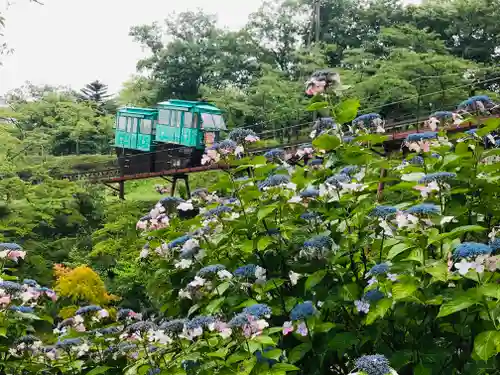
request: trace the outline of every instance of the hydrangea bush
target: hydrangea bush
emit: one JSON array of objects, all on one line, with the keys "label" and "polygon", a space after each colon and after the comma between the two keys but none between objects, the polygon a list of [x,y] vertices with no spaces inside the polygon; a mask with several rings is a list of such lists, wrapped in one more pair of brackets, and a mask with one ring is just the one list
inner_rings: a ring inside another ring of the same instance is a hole
[{"label": "hydrangea bush", "polygon": [[[0,293],[0,373],[16,374],[31,373],[62,374],[174,374],[185,375],[240,374],[333,374],[337,375],[438,374],[494,374],[500,367],[500,259],[499,149],[486,147],[481,137],[493,134],[500,122],[491,118],[476,132],[480,137],[448,136],[444,130],[409,136],[402,145],[412,153],[404,157],[384,157],[381,145],[386,136],[362,130],[346,140],[342,128],[355,118],[358,104],[352,101],[329,107],[338,127],[327,129],[309,145],[295,150],[277,150],[264,156],[250,157],[245,148],[255,140],[253,134],[237,133],[207,151],[205,163],[229,162],[236,168],[222,172],[220,180],[210,189],[196,191],[191,199],[164,198],[137,222],[138,231],[148,239],[148,245],[138,251],[138,261],[151,280],[145,287],[156,312],[146,316],[128,309],[107,310],[95,305],[81,306],[73,316],[60,322],[50,310],[56,294],[32,280],[16,281],[12,268],[24,255],[21,248],[6,248]],[[303,166],[288,162],[306,156],[311,160]]]}]

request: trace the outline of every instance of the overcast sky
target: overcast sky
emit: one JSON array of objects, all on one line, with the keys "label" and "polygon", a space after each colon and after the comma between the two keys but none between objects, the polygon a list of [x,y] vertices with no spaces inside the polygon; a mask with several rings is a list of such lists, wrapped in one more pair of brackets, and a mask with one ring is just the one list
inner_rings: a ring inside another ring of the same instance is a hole
[{"label": "overcast sky", "polygon": [[[35,84],[69,85],[77,90],[90,81],[98,79],[108,84],[110,91],[115,92],[119,90],[123,81],[135,72],[135,64],[143,55],[140,47],[127,35],[131,26],[151,23],[156,20],[161,21],[172,11],[178,12],[200,8],[208,12],[217,14],[220,24],[232,28],[238,28],[244,25],[250,13],[257,10],[263,0],[41,0],[46,5],[42,6],[23,0],[10,0],[12,4],[5,13],[7,23],[5,34],[8,45],[16,51],[10,56],[2,58],[4,65],[0,67],[0,95],[11,89],[18,87],[28,80]],[[0,0],[0,11],[5,9],[5,0]]]}]

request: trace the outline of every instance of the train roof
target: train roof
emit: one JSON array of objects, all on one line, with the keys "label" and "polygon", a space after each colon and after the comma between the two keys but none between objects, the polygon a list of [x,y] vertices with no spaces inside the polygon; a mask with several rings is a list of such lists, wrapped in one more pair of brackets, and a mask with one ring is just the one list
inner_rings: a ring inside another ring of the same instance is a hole
[{"label": "train roof", "polygon": [[221,114],[222,112],[221,110],[212,104],[207,102],[191,101],[184,100],[172,99],[171,100],[165,101],[158,103],[158,108],[182,108],[186,109],[186,108],[190,109],[194,107],[203,111],[212,113],[217,114]]},{"label": "train roof", "polygon": [[151,108],[130,107],[122,107],[118,109],[118,113],[121,114],[125,114],[134,116],[147,116],[156,115],[158,111],[157,109]]}]

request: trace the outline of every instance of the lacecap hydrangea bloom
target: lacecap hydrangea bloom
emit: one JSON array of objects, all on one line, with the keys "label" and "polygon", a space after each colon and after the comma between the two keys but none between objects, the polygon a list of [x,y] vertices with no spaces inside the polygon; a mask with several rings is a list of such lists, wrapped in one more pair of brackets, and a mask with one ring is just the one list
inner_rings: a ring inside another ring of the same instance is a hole
[{"label": "lacecap hydrangea bloom", "polygon": [[439,214],[440,210],[439,206],[433,204],[425,203],[421,203],[423,204],[416,205],[409,208],[405,211],[406,213],[414,215],[434,215]]},{"label": "lacecap hydrangea bloom", "polygon": [[258,185],[259,189],[263,189],[264,188],[280,186],[280,185],[287,184],[290,182],[290,178],[288,175],[279,174],[270,176],[263,181],[261,181]]},{"label": "lacecap hydrangea bloom", "polygon": [[214,264],[216,265],[211,265],[204,267],[198,271],[197,276],[202,277],[202,278],[215,275],[218,272],[227,268],[223,265],[219,264]]},{"label": "lacecap hydrangea bloom", "polygon": [[447,172],[438,172],[434,173],[431,173],[426,175],[419,180],[419,183],[426,184],[430,183],[431,182],[443,182],[451,180],[456,178],[456,174],[455,173]]},{"label": "lacecap hydrangea bloom", "polygon": [[398,210],[397,207],[380,205],[376,207],[370,212],[369,216],[381,218],[386,218],[392,216],[396,214]]},{"label": "lacecap hydrangea bloom", "polygon": [[264,304],[254,304],[256,305],[249,306],[245,308],[244,307],[243,313],[246,314],[251,315],[258,319],[262,318],[263,317],[268,317],[271,315],[272,311],[270,307],[268,305]]},{"label": "lacecap hydrangea bloom", "polygon": [[473,242],[464,242],[456,247],[453,252],[453,258],[473,258],[482,255],[488,255],[492,253],[492,248],[486,244]]},{"label": "lacecap hydrangea bloom", "polygon": [[294,307],[290,313],[290,318],[292,321],[299,320],[303,320],[308,318],[312,316],[316,313],[316,309],[311,301],[305,301],[305,302],[298,304]]},{"label": "lacecap hydrangea bloom", "polygon": [[390,264],[386,262],[382,263],[377,264],[371,268],[367,274],[368,275],[372,276],[377,275],[382,275],[388,273],[390,269]]},{"label": "lacecap hydrangea bloom", "polygon": [[421,133],[417,133],[409,134],[406,139],[406,142],[418,142],[423,140],[436,139],[439,133],[435,132],[423,132]]},{"label": "lacecap hydrangea bloom", "polygon": [[373,355],[369,355],[363,356],[359,358],[355,361],[355,365],[356,369],[361,370],[363,374],[372,375],[386,375],[396,373],[391,368],[389,362],[385,356],[378,354]]}]

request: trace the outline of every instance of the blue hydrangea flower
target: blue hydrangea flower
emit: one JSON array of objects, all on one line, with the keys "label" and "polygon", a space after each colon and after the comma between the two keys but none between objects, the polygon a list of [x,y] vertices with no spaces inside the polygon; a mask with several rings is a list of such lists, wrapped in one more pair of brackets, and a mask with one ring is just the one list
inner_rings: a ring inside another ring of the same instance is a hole
[{"label": "blue hydrangea flower", "polygon": [[321,159],[314,159],[310,161],[310,165],[313,166],[319,166],[323,164],[323,160]]},{"label": "blue hydrangea flower", "polygon": [[373,289],[368,291],[364,294],[363,299],[364,300],[371,302],[375,302],[380,300],[384,298],[384,294],[382,292],[377,289]]},{"label": "blue hydrangea flower", "polygon": [[15,282],[9,281],[1,281],[0,284],[0,289],[2,289],[6,290],[10,294],[24,290],[23,286],[20,284]]},{"label": "blue hydrangea flower", "polygon": [[330,129],[337,129],[337,125],[332,117],[322,117],[318,119],[317,120],[313,126],[313,129],[317,130],[316,131],[316,135],[320,135],[323,132]]},{"label": "blue hydrangea flower", "polygon": [[355,361],[355,365],[357,369],[362,371],[369,375],[387,375],[391,373],[390,363],[385,356],[378,354],[374,355],[369,355],[363,356],[359,358]]},{"label": "blue hydrangea flower", "polygon": [[290,313],[290,318],[294,321],[299,320],[303,320],[314,315],[316,311],[315,307],[311,301],[305,301],[305,302],[298,304],[294,307]]},{"label": "blue hydrangea flower", "polygon": [[284,160],[285,156],[285,151],[281,149],[273,149],[264,153],[264,157],[269,161],[273,161],[278,160],[276,161]]},{"label": "blue hydrangea flower", "polygon": [[330,237],[326,236],[319,235],[312,238],[304,242],[304,247],[317,248],[315,249],[331,248],[333,241]]},{"label": "blue hydrangea flower", "polygon": [[205,188],[198,188],[194,190],[191,195],[194,196],[198,196],[206,194],[208,194],[208,190]]},{"label": "blue hydrangea flower", "polygon": [[184,199],[177,197],[172,196],[168,196],[163,198],[158,202],[165,206],[168,206],[177,205],[183,202],[185,202]]},{"label": "blue hydrangea flower", "polygon": [[218,217],[225,213],[228,213],[232,211],[232,208],[224,205],[220,205],[216,207],[207,211],[204,213],[204,217],[208,218],[213,217]]},{"label": "blue hydrangea flower", "polygon": [[464,133],[468,135],[472,135],[471,136],[475,135],[478,129],[470,129],[464,132]]},{"label": "blue hydrangea flower", "polygon": [[214,323],[215,319],[213,317],[209,316],[198,316],[186,322],[185,325],[186,329],[191,330],[198,328],[205,328]]},{"label": "blue hydrangea flower", "polygon": [[424,158],[421,156],[415,156],[409,160],[409,164],[414,165],[423,165],[424,163]]},{"label": "blue hydrangea flower", "polygon": [[228,323],[230,327],[242,327],[249,323],[248,316],[248,315],[244,313],[240,313],[236,315],[235,315]]},{"label": "blue hydrangea flower", "polygon": [[153,322],[147,321],[140,321],[129,325],[126,329],[126,331],[130,333],[137,332],[141,332],[143,333],[156,328],[155,324]]},{"label": "blue hydrangea flower", "polygon": [[407,142],[417,142],[423,140],[436,139],[439,133],[435,132],[423,132],[421,133],[417,133],[409,134],[406,139]]},{"label": "blue hydrangea flower", "polygon": [[358,167],[356,166],[347,166],[343,168],[339,173],[342,175],[352,176],[358,169]]},{"label": "blue hydrangea flower", "polygon": [[492,253],[492,248],[485,244],[473,242],[464,242],[459,245],[454,249],[453,254],[453,258],[472,258],[476,257],[480,255],[488,255]]},{"label": "blue hydrangea flower", "polygon": [[249,264],[240,267],[235,270],[234,275],[237,277],[247,278],[251,278],[255,279],[255,274],[257,267],[257,266],[253,264]]},{"label": "blue hydrangea flower", "polygon": [[344,136],[342,139],[344,143],[350,143],[354,141],[355,137],[353,136]]},{"label": "blue hydrangea flower", "polygon": [[23,282],[24,285],[27,285],[31,287],[38,287],[38,283],[34,280],[30,279],[24,279]]},{"label": "blue hydrangea flower", "polygon": [[491,104],[493,103],[490,98],[486,95],[477,95],[479,96],[474,96],[470,97],[466,100],[462,101],[458,106],[458,108],[462,108],[475,104],[476,102],[480,102],[484,104]]},{"label": "blue hydrangea flower", "polygon": [[495,252],[500,249],[500,238],[497,237],[492,240],[489,245],[492,249],[493,252]]},{"label": "blue hydrangea flower", "polygon": [[185,248],[181,249],[179,256],[182,259],[191,259],[197,255],[200,251],[201,249],[198,247],[194,247],[190,248]]},{"label": "blue hydrangea flower", "polygon": [[433,158],[439,159],[440,158],[440,154],[433,152],[431,155],[432,159]]},{"label": "blue hydrangea flower", "polygon": [[67,339],[60,341],[59,340],[56,344],[56,348],[67,349],[73,346],[81,345],[83,342],[83,340],[79,338],[69,338],[71,339]]},{"label": "blue hydrangea flower", "polygon": [[112,327],[107,327],[98,329],[95,331],[103,335],[111,335],[119,333],[122,331],[121,327],[115,326],[110,326]]},{"label": "blue hydrangea flower", "polygon": [[22,250],[22,247],[19,245],[15,243],[0,243],[0,249],[3,250],[18,251]]},{"label": "blue hydrangea flower", "polygon": [[169,243],[168,243],[167,247],[170,249],[172,249],[176,247],[181,246],[191,238],[190,236],[186,235],[185,235],[175,239]]},{"label": "blue hydrangea flower", "polygon": [[177,334],[182,332],[186,321],[185,319],[175,319],[163,323],[160,325],[160,329],[161,329],[167,334]]},{"label": "blue hydrangea flower", "polygon": [[369,216],[375,217],[386,218],[396,214],[398,210],[396,207],[390,206],[381,205],[376,207],[370,212]]},{"label": "blue hydrangea flower", "polygon": [[236,142],[230,139],[228,139],[221,141],[218,145],[218,150],[235,150],[237,146]]},{"label": "blue hydrangea flower", "polygon": [[447,172],[438,172],[434,173],[431,173],[426,175],[419,180],[419,183],[426,184],[436,181],[437,182],[443,182],[451,180],[456,178],[456,174],[455,173]]},{"label": "blue hydrangea flower", "polygon": [[434,117],[440,120],[447,119],[451,119],[453,116],[453,112],[447,111],[438,111],[430,115],[430,117]]},{"label": "blue hydrangea flower", "polygon": [[336,188],[341,188],[341,183],[350,183],[351,181],[350,177],[348,175],[342,174],[338,174],[340,175],[335,175],[328,178],[325,182],[327,184],[335,187]]},{"label": "blue hydrangea flower", "polygon": [[274,175],[270,176],[263,181],[261,181],[258,185],[259,189],[262,189],[268,187],[274,187],[289,183],[291,178],[287,175],[279,174],[276,175]]},{"label": "blue hydrangea flower", "polygon": [[316,189],[311,187],[308,187],[308,188],[301,192],[300,195],[301,197],[306,198],[314,198],[319,196],[319,190]]},{"label": "blue hydrangea flower", "polygon": [[122,320],[130,316],[130,314],[135,314],[135,313],[132,309],[126,308],[124,309],[122,309],[118,310],[117,315],[118,320]]},{"label": "blue hydrangea flower", "polygon": [[220,264],[214,264],[216,265],[211,265],[204,267],[198,271],[197,276],[202,277],[202,278],[205,277],[210,276],[215,274],[219,271],[227,269],[226,268],[226,267]]},{"label": "blue hydrangea flower", "polygon": [[248,136],[257,137],[257,135],[253,130],[245,128],[236,128],[229,133],[228,136],[229,139],[239,144],[241,144],[245,142],[245,138]]},{"label": "blue hydrangea flower", "polygon": [[272,312],[271,308],[268,305],[264,304],[254,304],[254,305],[244,308],[243,313],[254,316],[255,318],[259,319],[266,316],[270,316]]},{"label": "blue hydrangea flower", "polygon": [[382,275],[388,273],[390,269],[390,264],[389,264],[386,262],[382,263],[377,264],[370,269],[368,273],[368,275],[373,276],[378,275]]},{"label": "blue hydrangea flower", "polygon": [[307,221],[312,220],[318,219],[319,217],[318,213],[314,212],[306,212],[302,214],[301,213],[300,218]]},{"label": "blue hydrangea flower", "polygon": [[147,375],[155,375],[160,374],[161,370],[160,368],[151,368],[151,370],[150,368],[146,374]]},{"label": "blue hydrangea flower", "polygon": [[355,124],[361,122],[365,124],[365,125],[369,125],[374,119],[381,119],[381,117],[379,114],[375,113],[368,113],[370,114],[365,114],[357,117],[353,120],[353,124]]},{"label": "blue hydrangea flower", "polygon": [[99,311],[103,309],[99,306],[95,305],[88,305],[90,306],[85,306],[80,308],[76,311],[76,315],[81,315]]},{"label": "blue hydrangea flower", "polygon": [[439,214],[440,210],[439,206],[433,204],[423,203],[422,204],[416,205],[409,208],[404,212],[414,215],[430,215]]}]

